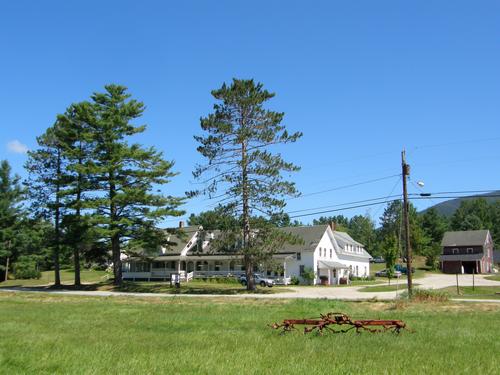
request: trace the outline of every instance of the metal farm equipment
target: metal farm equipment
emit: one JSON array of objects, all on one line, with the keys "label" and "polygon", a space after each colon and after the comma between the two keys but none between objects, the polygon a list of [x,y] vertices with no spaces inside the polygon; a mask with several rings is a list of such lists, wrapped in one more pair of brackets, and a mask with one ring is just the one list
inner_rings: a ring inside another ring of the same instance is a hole
[{"label": "metal farm equipment", "polygon": [[[324,330],[334,333],[345,333],[353,329],[359,334],[362,330],[374,333],[389,331],[395,333],[399,333],[401,329],[406,329],[406,324],[400,320],[376,320],[372,319],[366,320],[352,320],[348,315],[341,313],[331,312],[324,315],[322,313],[319,318],[297,319],[285,319],[281,324],[275,323],[269,326],[275,329],[281,329],[283,333],[289,332],[293,330],[297,330],[296,325],[304,326],[304,334],[315,331],[322,335]],[[345,330],[341,328],[346,327]]]}]

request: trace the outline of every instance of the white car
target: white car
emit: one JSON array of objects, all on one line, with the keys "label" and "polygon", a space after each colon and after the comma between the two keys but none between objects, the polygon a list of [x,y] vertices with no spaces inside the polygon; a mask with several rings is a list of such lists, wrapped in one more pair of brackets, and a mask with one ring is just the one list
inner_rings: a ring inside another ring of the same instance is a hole
[{"label": "white car", "polygon": [[[263,287],[267,286],[268,287],[273,287],[274,285],[274,280],[267,278],[260,274],[256,273],[254,275],[253,273],[255,285],[256,284],[257,284]],[[244,275],[239,278],[241,284],[245,286],[247,285],[247,282],[246,275]]]}]

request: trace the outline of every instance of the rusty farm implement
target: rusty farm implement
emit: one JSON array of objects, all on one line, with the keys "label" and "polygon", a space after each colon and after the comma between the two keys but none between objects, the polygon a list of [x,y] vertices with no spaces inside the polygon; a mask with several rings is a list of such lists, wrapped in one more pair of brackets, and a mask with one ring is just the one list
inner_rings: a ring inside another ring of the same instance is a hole
[{"label": "rusty farm implement", "polygon": [[345,333],[351,330],[355,329],[357,333],[364,331],[374,333],[390,331],[390,332],[397,333],[406,328],[406,324],[400,320],[378,320],[372,319],[352,320],[348,315],[341,313],[331,312],[326,314],[321,314],[319,318],[295,319],[285,319],[281,324],[275,323],[269,326],[275,329],[281,329],[282,333],[289,332],[293,330],[297,330],[297,326],[304,326],[303,332],[307,333],[315,331],[322,335],[324,332],[339,333]]}]

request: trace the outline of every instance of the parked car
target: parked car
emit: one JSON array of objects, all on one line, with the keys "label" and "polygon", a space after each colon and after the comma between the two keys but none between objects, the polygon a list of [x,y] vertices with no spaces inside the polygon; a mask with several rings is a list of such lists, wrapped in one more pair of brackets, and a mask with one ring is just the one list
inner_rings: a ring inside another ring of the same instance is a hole
[{"label": "parked car", "polygon": [[[384,269],[375,273],[375,276],[380,277],[387,277],[388,275],[388,270],[386,269]],[[401,271],[394,270],[394,277],[397,278],[401,277],[402,274]]]},{"label": "parked car", "polygon": [[385,259],[383,257],[379,256],[378,257],[372,258],[370,260],[371,263],[385,263]]},{"label": "parked car", "polygon": [[[262,275],[258,273],[254,273],[256,274],[253,274],[255,283],[263,287],[267,286],[268,287],[273,287],[274,285],[274,281],[273,279],[267,278]],[[246,287],[247,283],[246,275],[242,275],[240,278],[240,283]]]},{"label": "parked car", "polygon": [[[396,271],[400,271],[403,274],[407,274],[407,267],[403,265],[399,264],[398,264],[394,267]],[[415,269],[416,268],[412,267],[412,273],[415,273]]]}]

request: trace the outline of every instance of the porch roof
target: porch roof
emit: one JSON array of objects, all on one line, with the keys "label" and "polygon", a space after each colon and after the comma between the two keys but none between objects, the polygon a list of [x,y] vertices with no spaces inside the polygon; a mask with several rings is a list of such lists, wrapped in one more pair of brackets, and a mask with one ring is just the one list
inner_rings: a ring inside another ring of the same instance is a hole
[{"label": "porch roof", "polygon": [[318,268],[323,269],[348,269],[349,267],[339,262],[329,261],[318,261]]}]

